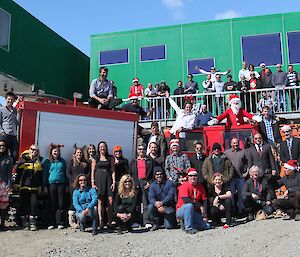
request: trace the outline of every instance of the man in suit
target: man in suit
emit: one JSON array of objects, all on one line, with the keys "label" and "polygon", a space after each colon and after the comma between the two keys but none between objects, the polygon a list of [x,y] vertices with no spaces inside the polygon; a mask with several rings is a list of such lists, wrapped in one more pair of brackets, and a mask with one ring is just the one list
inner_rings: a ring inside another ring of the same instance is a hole
[{"label": "man in suit", "polygon": [[281,129],[285,136],[285,140],[284,141],[280,143],[280,157],[282,162],[285,163],[289,160],[297,160],[299,164],[300,160],[300,139],[298,138],[294,138],[293,136],[291,127],[288,125],[284,125]]},{"label": "man in suit", "polygon": [[[191,167],[196,169],[196,170],[198,174],[198,182],[202,184],[206,189],[206,184],[204,178],[203,180],[202,171],[202,166],[206,157],[206,156],[203,151],[203,146],[201,142],[197,141],[196,141],[194,145],[195,153],[190,159]],[[205,186],[204,184],[205,182]]]},{"label": "man in suit", "polygon": [[264,141],[270,144],[277,142],[276,143],[282,142],[281,141],[281,137],[279,129],[279,122],[276,120],[272,119],[272,118],[270,114],[270,109],[268,106],[264,106],[262,110],[262,121],[258,123],[258,127]]},{"label": "man in suit", "polygon": [[274,176],[276,173],[276,169],[274,156],[273,156],[270,145],[268,144],[263,143],[262,135],[260,133],[256,133],[254,136],[254,145],[249,148],[247,152],[248,167],[252,167],[254,165],[259,167],[260,168],[260,172],[259,176],[262,177],[265,173],[270,173]]},{"label": "man in suit", "polygon": [[165,135],[160,134],[159,129],[158,123],[155,121],[154,120],[151,124],[151,134],[147,135],[144,139],[144,143],[147,147],[147,155],[151,154],[150,153],[150,149],[149,147],[151,142],[155,142],[157,144],[158,148],[158,155],[163,157],[165,159],[168,153],[168,148],[166,140],[164,136]]}]

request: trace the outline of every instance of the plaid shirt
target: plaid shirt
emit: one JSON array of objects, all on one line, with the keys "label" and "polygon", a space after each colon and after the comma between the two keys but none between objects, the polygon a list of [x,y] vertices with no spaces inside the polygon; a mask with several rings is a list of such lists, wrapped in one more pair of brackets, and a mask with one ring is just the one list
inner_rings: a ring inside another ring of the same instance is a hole
[{"label": "plaid shirt", "polygon": [[274,135],[272,127],[272,120],[270,120],[263,118],[263,120],[265,125],[268,141],[268,143],[274,143],[275,141]]}]

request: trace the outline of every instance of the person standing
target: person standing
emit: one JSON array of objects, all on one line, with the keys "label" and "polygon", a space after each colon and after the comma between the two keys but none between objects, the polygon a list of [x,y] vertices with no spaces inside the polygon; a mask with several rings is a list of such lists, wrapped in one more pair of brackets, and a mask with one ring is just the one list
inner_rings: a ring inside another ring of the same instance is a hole
[{"label": "person standing", "polygon": [[204,186],[206,190],[207,186],[206,182],[203,178],[202,173],[202,167],[204,162],[206,158],[206,156],[204,153],[204,151],[202,143],[200,141],[196,141],[194,145],[195,154],[190,158],[190,160],[191,168],[195,168],[198,174],[198,182]]},{"label": "person standing", "polygon": [[288,78],[285,72],[283,72],[281,63],[276,65],[277,70],[272,76],[272,83],[273,87],[277,89],[277,98],[276,96],[277,106],[278,110],[283,110],[285,107],[286,102],[285,95],[284,97],[285,92],[284,90],[288,83]]},{"label": "person standing", "polygon": [[[116,184],[116,189],[117,187],[119,182],[122,176],[129,173],[129,164],[127,159],[123,157],[122,147],[119,145],[115,145],[113,149],[114,159],[115,178]],[[115,191],[116,193],[116,190]]]},{"label": "person standing", "polygon": [[61,145],[57,145],[51,144],[48,151],[48,158],[42,163],[44,174],[44,185],[47,192],[49,188],[50,198],[50,224],[47,229],[54,229],[56,224],[58,229],[64,229],[65,196],[67,179],[66,176],[66,164],[65,160],[61,156]]},{"label": "person standing", "polygon": [[[17,109],[14,107],[14,103],[16,99],[15,93],[11,92],[7,92],[5,97],[6,101],[6,105],[1,107],[0,108],[0,139],[4,139],[7,143],[8,149],[10,154],[13,159],[14,163],[17,161],[18,157],[18,147],[17,132],[18,134],[17,128],[20,123],[21,115],[21,108]],[[21,97],[19,97],[16,102],[17,103],[21,102]]]},{"label": "person standing", "polygon": [[290,160],[297,160],[299,164],[300,162],[300,139],[298,138],[293,137],[293,133],[291,127],[288,125],[284,125],[281,129],[284,134],[285,138],[285,140],[280,143],[280,156],[281,160],[283,163],[287,163],[289,159]]},{"label": "person standing", "polygon": [[89,91],[89,95],[90,97],[88,101],[90,105],[96,108],[101,109],[112,109],[116,106],[122,103],[122,99],[118,98],[114,98],[113,87],[111,81],[107,79],[108,73],[108,68],[104,67],[100,67],[99,72],[99,78],[94,79],[91,83]]},{"label": "person standing", "polygon": [[207,106],[208,105],[204,104],[202,105],[201,105],[199,114],[196,117],[193,126],[195,128],[197,128],[208,125],[208,122],[213,118],[213,114],[209,111],[207,110]]},{"label": "person standing", "polygon": [[197,82],[193,80],[193,76],[192,74],[188,74],[188,82],[185,83],[184,89],[184,93],[187,94],[196,94],[198,91],[198,84]]},{"label": "person standing", "polygon": [[[239,215],[243,213],[245,208],[244,205],[242,196],[242,192],[244,184],[244,178],[246,177],[247,173],[244,168],[247,162],[245,150],[240,149],[239,144],[239,140],[236,138],[232,138],[231,141],[231,148],[225,151],[225,155],[229,158],[232,163],[233,167],[233,176],[231,179],[229,184],[231,192],[234,197],[236,191],[237,193],[238,205],[238,209]],[[235,200],[233,196],[231,199],[232,202],[232,206],[235,206]]]},{"label": "person standing", "polygon": [[[178,81],[177,84],[177,88],[174,90],[173,95],[181,95],[185,94],[184,92],[183,83],[182,81]],[[181,108],[183,108],[183,104],[184,98],[182,97],[176,97],[175,100],[176,104]]]}]

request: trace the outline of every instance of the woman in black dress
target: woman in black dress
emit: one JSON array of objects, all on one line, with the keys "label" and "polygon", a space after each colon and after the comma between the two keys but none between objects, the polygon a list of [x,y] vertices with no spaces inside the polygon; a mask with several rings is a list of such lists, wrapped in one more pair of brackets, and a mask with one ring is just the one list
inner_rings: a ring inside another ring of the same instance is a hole
[{"label": "woman in black dress", "polygon": [[211,203],[210,212],[213,223],[213,225],[217,225],[221,223],[221,217],[225,212],[226,222],[223,227],[223,228],[227,228],[230,226],[231,222],[231,199],[232,195],[230,189],[224,183],[223,175],[218,172],[213,175],[212,179],[213,187],[210,188],[208,192],[209,199],[210,205]]},{"label": "woman in black dress", "polygon": [[113,193],[115,189],[115,177],[114,162],[114,158],[108,154],[108,148],[106,142],[101,141],[98,145],[97,151],[97,155],[92,162],[91,171],[91,179],[92,187],[97,189],[98,193],[98,210],[100,229],[104,226],[103,222],[104,214],[104,210],[106,209],[108,225],[110,225],[112,220],[112,213]]}]

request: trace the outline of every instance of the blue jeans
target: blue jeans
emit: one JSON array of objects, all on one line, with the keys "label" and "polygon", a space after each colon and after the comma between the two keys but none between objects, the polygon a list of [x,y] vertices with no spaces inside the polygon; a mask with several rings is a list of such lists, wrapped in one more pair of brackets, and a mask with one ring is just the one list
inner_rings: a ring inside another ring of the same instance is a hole
[{"label": "blue jeans", "polygon": [[165,213],[159,213],[157,209],[158,208],[153,205],[155,204],[149,204],[148,207],[148,214],[151,221],[152,222],[158,226],[163,218],[165,228],[169,229],[174,228],[176,227],[176,223],[175,208],[169,207],[165,207]]},{"label": "blue jeans", "polygon": [[235,202],[234,197],[235,192],[237,192],[238,198],[238,209],[240,213],[244,211],[245,208],[244,203],[242,196],[242,192],[244,184],[244,179],[242,178],[232,178],[230,181],[230,188],[232,195],[231,202],[232,200],[232,206],[235,206]]},{"label": "blue jeans", "polygon": [[84,230],[86,226],[86,223],[90,220],[92,220],[92,229],[95,230],[97,229],[98,223],[98,213],[97,208],[94,207],[93,209],[89,211],[87,215],[83,215],[82,212],[78,213],[76,213],[76,216],[80,223],[80,228]]},{"label": "blue jeans", "polygon": [[195,211],[194,207],[192,203],[186,203],[188,204],[183,204],[177,211],[176,216],[182,220],[184,221],[185,229],[188,230],[195,229],[199,230],[203,230],[208,229],[207,223],[203,221],[202,215],[200,211]]}]

